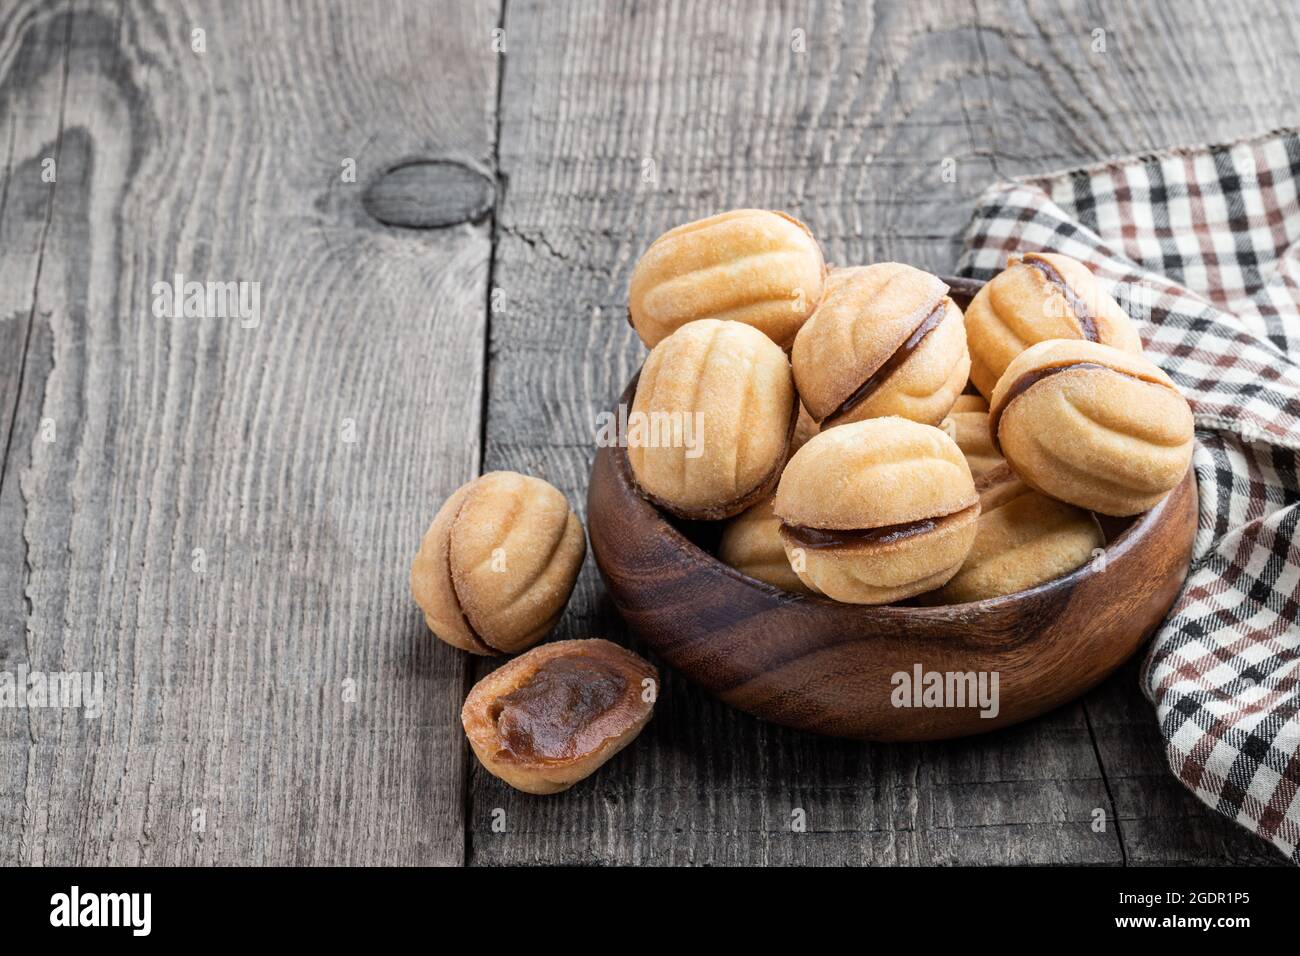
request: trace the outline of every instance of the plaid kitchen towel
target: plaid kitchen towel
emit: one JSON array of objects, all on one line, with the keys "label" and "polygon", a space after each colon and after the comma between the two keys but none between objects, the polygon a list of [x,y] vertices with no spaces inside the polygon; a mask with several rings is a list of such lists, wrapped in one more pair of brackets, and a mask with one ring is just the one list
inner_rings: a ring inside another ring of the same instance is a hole
[{"label": "plaid kitchen towel", "polygon": [[975,210],[959,272],[985,280],[1005,266],[1008,255],[1038,250],[1064,252],[1089,264],[1138,324],[1148,355],[1168,373],[1191,403],[1198,430],[1194,464],[1199,482],[1200,516],[1191,573],[1170,615],[1154,640],[1142,670],[1143,689],[1155,706],[1172,771],[1206,804],[1269,840],[1300,864],[1300,546],[1300,203],[1300,132],[1292,129],[1220,146],[1175,150],[997,185],[984,194]]}]

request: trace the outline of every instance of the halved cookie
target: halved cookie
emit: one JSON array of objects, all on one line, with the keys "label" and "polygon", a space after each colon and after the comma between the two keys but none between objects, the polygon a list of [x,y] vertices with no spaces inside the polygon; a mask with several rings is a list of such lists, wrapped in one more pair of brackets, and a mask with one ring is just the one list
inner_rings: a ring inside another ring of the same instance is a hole
[{"label": "halved cookie", "polygon": [[536,795],[560,792],[589,775],[634,740],[650,718],[658,692],[658,674],[654,667],[632,652],[602,639],[558,641],[538,647],[508,662],[475,684],[462,708],[462,723],[474,752],[487,770],[517,789]]}]

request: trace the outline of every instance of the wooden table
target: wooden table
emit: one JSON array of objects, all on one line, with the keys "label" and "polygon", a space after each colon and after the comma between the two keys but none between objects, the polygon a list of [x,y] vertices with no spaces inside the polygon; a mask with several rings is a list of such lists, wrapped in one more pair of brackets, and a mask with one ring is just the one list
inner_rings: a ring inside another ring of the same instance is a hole
[{"label": "wooden table", "polygon": [[[835,264],[897,259],[938,271],[952,268],[974,200],[991,181],[1168,145],[1223,139],[1300,121],[1300,21],[1287,0],[1181,0],[1177,2],[553,2],[529,0],[256,3],[5,0],[0,15],[0,563],[0,667],[104,672],[102,716],[60,708],[0,709],[0,862],[29,864],[1058,863],[1281,862],[1266,845],[1204,808],[1168,774],[1153,715],[1131,667],[1075,706],[987,738],[920,746],[875,746],[811,738],[734,713],[669,675],[655,719],[637,744],[595,777],[560,797],[512,793],[470,760],[457,717],[468,687],[491,667],[432,640],[408,594],[407,563],[440,501],[480,470],[511,468],[547,478],[582,507],[596,423],[645,354],[624,320],[626,278],[648,241],[673,224],[743,204],[785,209],[809,222]],[[187,281],[258,283],[260,320],[156,315],[161,286],[180,272]],[[558,636],[627,639],[589,560]]]}]

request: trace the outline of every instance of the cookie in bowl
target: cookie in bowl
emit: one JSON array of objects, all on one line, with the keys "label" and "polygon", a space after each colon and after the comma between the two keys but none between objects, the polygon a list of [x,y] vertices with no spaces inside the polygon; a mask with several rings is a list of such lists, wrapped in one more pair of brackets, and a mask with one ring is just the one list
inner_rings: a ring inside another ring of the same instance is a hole
[{"label": "cookie in bowl", "polygon": [[948,286],[937,277],[901,263],[880,263],[874,265],[835,270],[835,278],[820,305],[796,336],[791,358],[800,399],[822,429],[875,417],[898,416],[935,426],[945,417],[967,382],[969,363],[962,312],[947,294]]},{"label": "cookie in bowl", "polygon": [[741,208],[677,227],[656,238],[637,263],[629,284],[628,319],[645,345],[652,348],[687,322],[708,318],[738,321],[757,329],[785,349],[821,299],[826,270],[821,251],[808,226],[781,212]]},{"label": "cookie in bowl", "polygon": [[810,589],[838,601],[855,604],[888,604],[940,587],[959,571],[973,543],[980,506],[968,465],[955,443],[942,430],[895,416],[842,425],[817,434],[791,459],[781,477],[773,507],[781,521],[780,534],[791,568]]},{"label": "cookie in bowl", "polygon": [[1022,591],[1061,577],[1085,564],[1106,541],[1097,519],[1089,512],[1033,491],[1004,467],[989,473],[975,483],[982,503],[974,543],[960,570],[944,587],[921,598],[923,604],[955,604],[973,602]]},{"label": "cookie in bowl", "polygon": [[1140,355],[1142,342],[1129,317],[1084,263],[1059,253],[1028,253],[1008,261],[1008,267],[982,287],[965,310],[965,323],[971,361],[970,379],[982,395],[991,400],[993,389],[1012,360],[1031,345],[1050,339],[1075,339],[1103,344]]},{"label": "cookie in bowl", "polygon": [[718,557],[725,563],[752,578],[793,593],[805,594],[812,593],[790,566],[780,534],[781,519],[774,513],[772,498],[765,498],[728,522],[723,531],[718,550]]},{"label": "cookie in bowl", "polygon": [[819,431],[818,427],[801,402],[799,406],[795,428],[790,444],[789,453],[791,456]]},{"label": "cookie in bowl", "polygon": [[635,392],[626,439],[628,459],[637,487],[650,502],[679,517],[694,520],[719,520],[737,514],[771,493],[785,462],[797,419],[798,401],[788,360],[780,348],[755,328],[733,321],[703,320],[688,323],[654,347],[641,370]]},{"label": "cookie in bowl", "polygon": [[959,396],[941,426],[956,442],[963,453],[976,479],[997,467],[1003,460],[994,445],[988,426],[988,404],[981,396],[964,394]]},{"label": "cookie in bowl", "polygon": [[1129,516],[1148,510],[1178,485],[1189,468],[1193,449],[1193,418],[1188,403],[1165,373],[1142,356],[1093,342],[1055,339],[1034,345],[1013,360],[997,384],[990,402],[990,431],[1009,465],[1027,484],[1048,496],[1110,516]]}]

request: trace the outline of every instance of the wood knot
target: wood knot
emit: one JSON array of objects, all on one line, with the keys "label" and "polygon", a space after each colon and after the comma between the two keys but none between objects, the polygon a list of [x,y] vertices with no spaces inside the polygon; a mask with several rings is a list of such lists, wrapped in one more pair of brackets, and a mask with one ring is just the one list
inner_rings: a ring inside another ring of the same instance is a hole
[{"label": "wood knot", "polygon": [[462,163],[448,160],[413,160],[394,165],[368,186],[362,198],[363,206],[372,218],[387,225],[418,229],[441,228],[481,218],[492,208],[495,193],[493,181],[482,172]]}]

